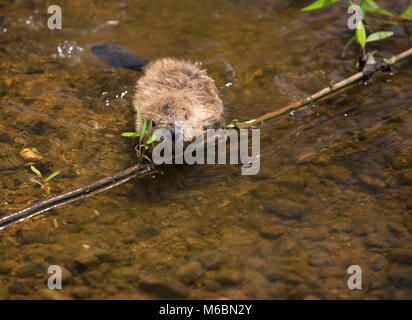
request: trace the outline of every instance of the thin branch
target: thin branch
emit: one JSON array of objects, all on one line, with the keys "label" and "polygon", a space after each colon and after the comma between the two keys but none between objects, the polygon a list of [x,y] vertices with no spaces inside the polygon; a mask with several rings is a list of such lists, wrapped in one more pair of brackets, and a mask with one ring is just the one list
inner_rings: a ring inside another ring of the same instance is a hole
[{"label": "thin branch", "polygon": [[152,164],[145,165],[137,164],[117,173],[117,174],[100,180],[94,183],[89,185],[37,203],[18,212],[0,218],[0,230],[7,226],[34,216],[60,206],[98,193],[109,189],[149,172],[154,169],[154,165]]}]

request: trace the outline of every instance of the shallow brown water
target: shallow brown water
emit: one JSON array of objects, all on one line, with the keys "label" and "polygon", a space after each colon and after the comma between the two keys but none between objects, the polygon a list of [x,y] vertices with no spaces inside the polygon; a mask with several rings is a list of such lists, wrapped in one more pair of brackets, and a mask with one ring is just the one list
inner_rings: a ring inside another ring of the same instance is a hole
[{"label": "shallow brown water", "polygon": [[[370,299],[412,299],[412,140],[411,75],[410,60],[395,66],[395,75],[377,75],[367,85],[359,84],[290,116],[266,122],[261,127],[261,170],[257,176],[241,176],[239,167],[234,165],[196,166],[159,171],[96,196],[74,203],[0,231],[0,298],[22,299],[33,298],[221,298],[271,299],[275,298]],[[102,41],[115,42],[147,58],[172,56],[201,62],[215,80],[225,104],[225,120],[250,119],[304,97],[326,86],[331,79],[340,80],[353,73],[356,51],[353,46],[344,60],[339,55],[350,33],[346,27],[346,10],[338,5],[312,14],[298,11],[310,1],[263,0],[249,1],[59,1],[63,11],[63,30],[47,30],[47,1],[2,1],[0,6],[0,70],[0,215],[9,214],[45,197],[31,181],[30,163],[18,155],[23,148],[36,148],[43,158],[34,162],[43,172],[62,171],[52,184],[53,194],[65,192],[107,176],[134,163],[133,142],[119,136],[123,131],[133,131],[134,115],[130,106],[134,84],[140,75],[132,71],[111,68],[97,60],[90,52],[91,44]],[[381,56],[396,54],[410,47],[411,27],[388,26],[398,35],[370,48],[379,48]],[[62,292],[47,290],[47,269],[51,264],[64,267]],[[363,270],[362,290],[349,290],[347,267],[358,264]],[[407,7],[408,1],[386,1],[386,8],[398,13]]]}]

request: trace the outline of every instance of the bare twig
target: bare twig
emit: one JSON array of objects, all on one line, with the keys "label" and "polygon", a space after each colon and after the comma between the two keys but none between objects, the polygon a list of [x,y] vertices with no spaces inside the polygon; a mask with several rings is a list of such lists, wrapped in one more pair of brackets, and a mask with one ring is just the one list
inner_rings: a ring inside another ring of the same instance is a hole
[{"label": "bare twig", "polygon": [[9,225],[23,220],[29,218],[57,207],[89,196],[114,187],[123,183],[153,170],[154,166],[153,164],[145,165],[137,164],[117,173],[110,177],[102,179],[94,183],[89,185],[40,202],[33,205],[13,214],[0,218],[0,230]]}]

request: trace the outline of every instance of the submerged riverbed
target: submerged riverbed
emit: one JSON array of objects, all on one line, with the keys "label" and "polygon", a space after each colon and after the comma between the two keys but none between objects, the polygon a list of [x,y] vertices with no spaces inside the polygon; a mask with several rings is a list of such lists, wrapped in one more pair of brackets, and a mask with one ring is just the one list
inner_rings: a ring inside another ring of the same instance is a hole
[{"label": "submerged riverbed", "polygon": [[[412,299],[412,91],[410,59],[395,66],[393,75],[377,75],[366,85],[360,83],[291,115],[266,122],[261,126],[261,167],[258,176],[242,176],[237,165],[206,165],[166,168],[90,198],[76,202],[0,231],[0,299],[146,299],[150,298],[309,299]],[[134,142],[120,134],[134,129],[134,115],[131,103],[138,72],[108,67],[91,54],[90,47],[97,42],[114,42],[149,59],[171,56],[201,63],[215,81],[225,105],[225,120],[248,120],[305,97],[354,73],[358,52],[353,45],[344,59],[340,53],[351,34],[346,27],[347,9],[339,5],[311,13],[299,12],[309,1],[274,0],[174,1],[60,1],[63,17],[63,30],[47,30],[47,2],[42,0],[20,1],[0,1],[0,216],[12,213],[44,198],[42,191],[31,181],[30,162],[45,173],[62,172],[51,183],[53,194],[63,193],[110,175],[135,163]],[[396,35],[370,47],[379,49],[378,55],[388,57],[410,48],[411,26],[385,26]],[[47,269],[51,264],[63,267],[63,290],[47,290]],[[362,270],[362,290],[349,290],[347,268],[358,264]],[[386,2],[386,9],[399,13],[407,8],[408,0]],[[34,161],[24,159],[20,151],[30,148]]]}]

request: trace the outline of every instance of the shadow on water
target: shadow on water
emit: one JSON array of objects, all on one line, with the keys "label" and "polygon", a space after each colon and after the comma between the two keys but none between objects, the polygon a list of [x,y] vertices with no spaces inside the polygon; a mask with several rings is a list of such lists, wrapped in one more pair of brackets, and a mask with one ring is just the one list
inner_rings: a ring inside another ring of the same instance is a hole
[{"label": "shadow on water", "polygon": [[[2,231],[0,235],[0,298],[243,298],[252,299],[295,298],[299,299],[334,298],[412,298],[411,257],[412,127],[410,67],[406,61],[395,67],[395,76],[381,75],[373,78],[368,85],[358,84],[292,115],[264,123],[261,128],[261,170],[257,176],[241,176],[239,166],[223,165],[168,168],[93,197],[71,204]],[[48,31],[46,2],[42,0],[22,1],[1,3],[0,72],[0,187],[1,215],[15,211],[43,198],[42,191],[28,181],[32,176],[28,167],[31,161],[45,173],[62,170],[52,185],[52,192],[57,194],[85,185],[130,166],[135,160],[133,142],[119,136],[123,131],[133,131],[134,117],[130,102],[139,73],[107,67],[89,52],[93,42],[113,41],[147,58],[170,56],[201,62],[215,80],[225,104],[225,121],[250,119],[301,98],[353,73],[356,51],[353,46],[344,60],[339,55],[350,33],[346,28],[346,10],[338,6],[306,15],[298,10],[308,1],[103,1],[60,1],[63,12],[63,30]],[[409,48],[410,25],[388,27],[398,35],[379,44],[380,55],[389,56]],[[63,290],[58,292],[46,289],[47,266],[54,264],[63,266]],[[363,270],[363,290],[350,291],[347,286],[347,267],[358,264]],[[408,1],[397,1],[389,10],[400,13],[407,7]],[[30,148],[32,160],[23,158],[20,153],[23,148]]]}]

